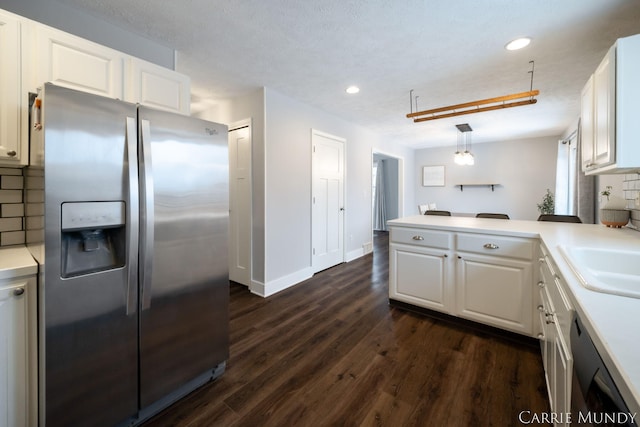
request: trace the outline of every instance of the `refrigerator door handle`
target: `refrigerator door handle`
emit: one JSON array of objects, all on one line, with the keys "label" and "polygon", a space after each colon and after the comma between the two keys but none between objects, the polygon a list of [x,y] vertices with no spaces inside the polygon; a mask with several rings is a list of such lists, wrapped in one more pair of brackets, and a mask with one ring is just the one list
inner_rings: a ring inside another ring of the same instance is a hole
[{"label": "refrigerator door handle", "polygon": [[141,158],[142,178],[141,189],[143,201],[143,210],[141,232],[142,247],[141,252],[142,257],[141,280],[142,310],[149,309],[151,304],[151,295],[154,245],[154,189],[152,173],[152,164],[150,140],[150,121],[141,119],[140,124],[141,135],[140,133],[141,149],[142,153]]},{"label": "refrigerator door handle", "polygon": [[129,201],[127,224],[127,239],[129,243],[127,288],[126,295],[126,314],[130,315],[137,312],[138,298],[137,286],[138,270],[138,252],[139,240],[138,236],[139,220],[138,168],[137,153],[137,132],[136,119],[132,117],[126,117],[126,143],[129,187],[128,191]]}]

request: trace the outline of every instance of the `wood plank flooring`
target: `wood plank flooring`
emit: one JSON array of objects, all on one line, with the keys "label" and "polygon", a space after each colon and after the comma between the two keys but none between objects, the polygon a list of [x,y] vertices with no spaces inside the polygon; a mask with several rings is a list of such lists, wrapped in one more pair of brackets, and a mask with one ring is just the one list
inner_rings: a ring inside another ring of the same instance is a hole
[{"label": "wood plank flooring", "polygon": [[296,286],[266,299],[253,295],[243,286],[232,284],[230,306],[230,355],[226,371],[221,378],[202,387],[145,423],[144,427],[173,426],[448,426],[520,426],[518,415],[521,411],[549,412],[540,352],[534,341],[524,343],[460,324],[407,311],[388,304],[388,233],[376,233],[373,253],[354,261],[331,268]]}]

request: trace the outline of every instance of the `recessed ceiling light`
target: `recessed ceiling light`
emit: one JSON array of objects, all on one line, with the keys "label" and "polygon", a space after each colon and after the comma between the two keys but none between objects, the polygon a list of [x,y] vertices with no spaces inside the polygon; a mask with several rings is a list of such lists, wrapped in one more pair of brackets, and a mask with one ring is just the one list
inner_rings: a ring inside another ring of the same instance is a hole
[{"label": "recessed ceiling light", "polygon": [[346,90],[347,93],[350,94],[355,94],[359,92],[360,91],[359,87],[355,86],[349,86]]},{"label": "recessed ceiling light", "polygon": [[527,37],[522,37],[524,38],[519,38],[511,41],[504,46],[508,50],[516,50],[521,49],[529,45],[531,41],[531,39]]}]

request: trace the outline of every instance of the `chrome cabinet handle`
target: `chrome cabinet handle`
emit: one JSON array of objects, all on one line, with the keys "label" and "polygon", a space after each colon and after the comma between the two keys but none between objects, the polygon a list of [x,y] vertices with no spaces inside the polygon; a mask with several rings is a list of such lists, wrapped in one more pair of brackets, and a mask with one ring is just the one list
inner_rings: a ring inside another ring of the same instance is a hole
[{"label": "chrome cabinet handle", "polygon": [[483,245],[483,247],[487,249],[499,249],[499,246],[495,244],[491,243],[488,243]]},{"label": "chrome cabinet handle", "polygon": [[15,288],[13,292],[14,296],[19,296],[23,295],[25,291],[24,288]]},{"label": "chrome cabinet handle", "polygon": [[422,241],[425,239],[422,236],[416,235],[411,238],[414,240],[418,241]]},{"label": "chrome cabinet handle", "polygon": [[13,150],[10,151],[8,151],[7,154],[9,157],[15,157],[17,154],[17,152]]}]

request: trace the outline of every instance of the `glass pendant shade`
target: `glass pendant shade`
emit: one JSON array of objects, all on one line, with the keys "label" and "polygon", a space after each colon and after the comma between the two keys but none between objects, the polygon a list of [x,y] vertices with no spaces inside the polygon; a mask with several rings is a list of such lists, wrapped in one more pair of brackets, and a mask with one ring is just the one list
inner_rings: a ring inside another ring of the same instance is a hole
[{"label": "glass pendant shade", "polygon": [[[461,125],[455,125],[460,131],[458,134],[457,149],[454,155],[454,160],[455,164],[462,165],[474,165],[475,161],[474,157],[469,150],[471,146],[471,130],[472,130],[468,124]],[[462,147],[464,151],[461,150]]]}]

